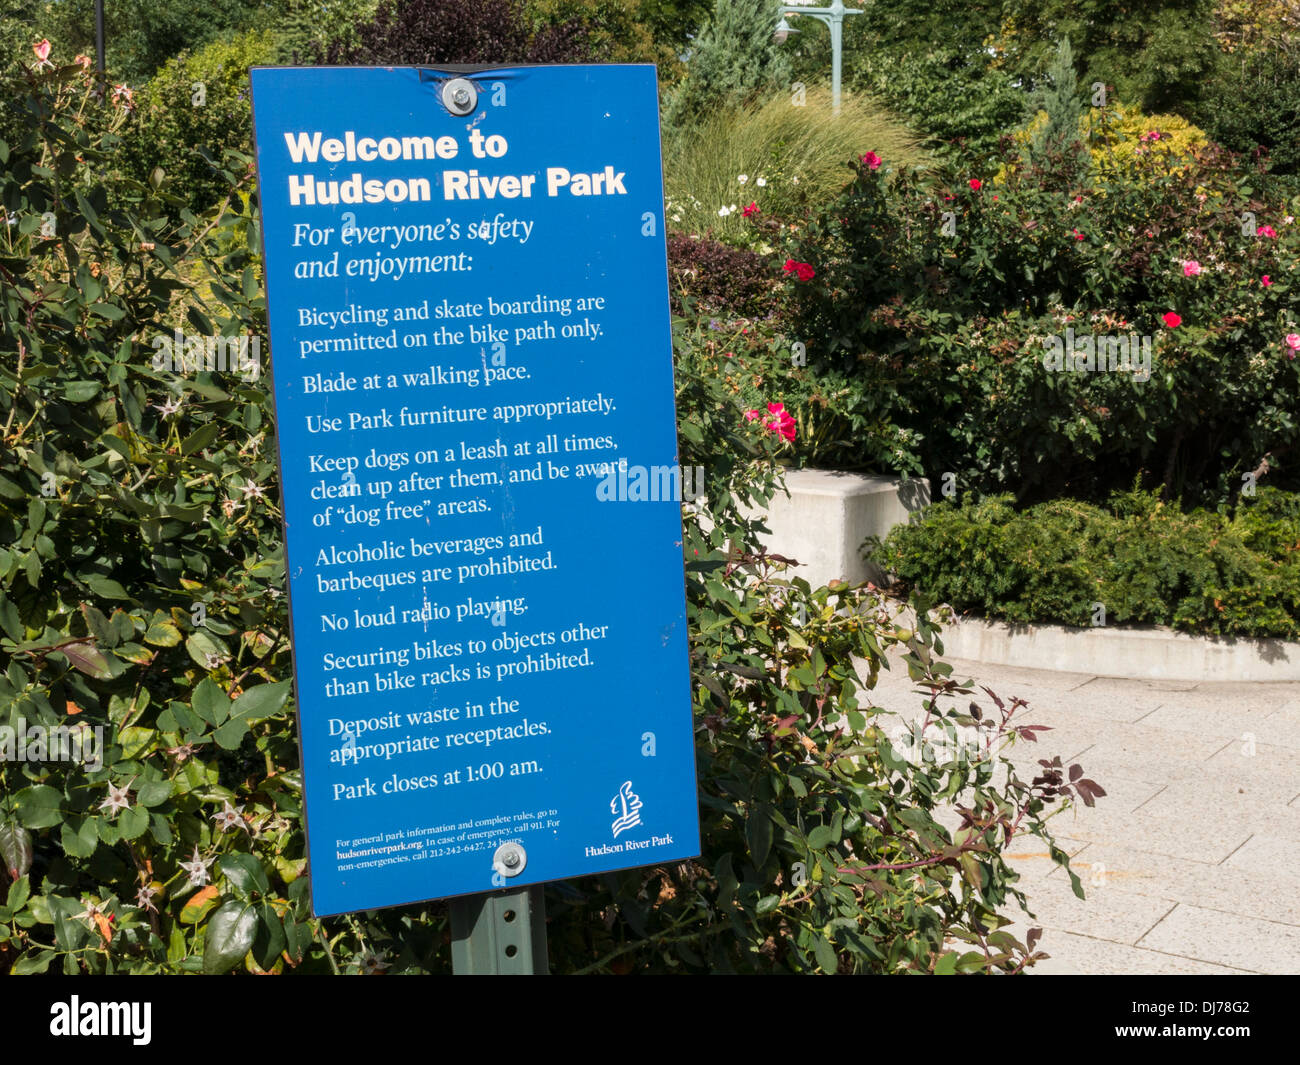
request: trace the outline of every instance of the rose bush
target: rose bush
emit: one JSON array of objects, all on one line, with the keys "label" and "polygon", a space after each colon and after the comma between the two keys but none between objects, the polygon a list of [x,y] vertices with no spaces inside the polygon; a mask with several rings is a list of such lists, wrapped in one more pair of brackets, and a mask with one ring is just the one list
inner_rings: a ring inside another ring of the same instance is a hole
[{"label": "rose bush", "polygon": [[[1289,199],[1268,175],[1215,148],[1184,155],[1138,146],[1113,165],[1097,165],[1079,187],[1062,183],[1053,168],[1030,166],[1010,147],[993,184],[971,173],[972,161],[931,175],[855,162],[855,183],[795,233],[786,254],[816,270],[816,278],[786,284],[801,314],[789,332],[806,345],[809,367],[855,377],[859,393],[882,395],[888,421],[916,435],[927,475],[953,474],[964,489],[1011,492],[1024,501],[1068,493],[1100,498],[1135,479],[1194,500],[1223,501],[1267,455],[1275,484],[1300,486],[1294,461],[1300,386],[1285,337],[1299,330],[1292,292],[1300,259],[1300,199]],[[1152,347],[1148,372],[1099,372],[1085,357],[1100,337]],[[1106,148],[1095,125],[1091,149],[1104,157]],[[1069,362],[1055,356],[1068,342]]]}]

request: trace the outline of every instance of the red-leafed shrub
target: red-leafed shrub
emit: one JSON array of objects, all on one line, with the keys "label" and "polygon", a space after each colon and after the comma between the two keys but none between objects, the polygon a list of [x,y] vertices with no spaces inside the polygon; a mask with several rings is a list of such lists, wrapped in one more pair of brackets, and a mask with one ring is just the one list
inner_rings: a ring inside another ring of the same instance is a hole
[{"label": "red-leafed shrub", "polygon": [[737,248],[708,239],[672,233],[667,236],[671,295],[674,313],[681,313],[683,296],[690,297],[705,308],[744,317],[766,317],[778,311],[776,296],[780,271],[771,258],[753,251]]},{"label": "red-leafed shrub", "polygon": [[354,42],[335,42],[322,57],[328,63],[419,65],[494,63],[498,64],[588,62],[604,58],[594,40],[594,28],[578,20],[535,26],[518,0],[385,0],[371,21],[358,25]]}]

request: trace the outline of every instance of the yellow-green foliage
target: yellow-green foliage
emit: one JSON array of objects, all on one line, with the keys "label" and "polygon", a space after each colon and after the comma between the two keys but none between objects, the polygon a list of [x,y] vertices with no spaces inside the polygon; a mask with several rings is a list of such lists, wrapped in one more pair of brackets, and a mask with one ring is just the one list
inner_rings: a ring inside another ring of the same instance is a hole
[{"label": "yellow-green foliage", "polygon": [[[1139,158],[1155,155],[1166,159],[1172,172],[1186,169],[1186,162],[1196,150],[1207,146],[1210,140],[1203,130],[1177,115],[1165,114],[1146,115],[1137,107],[1113,101],[1105,108],[1090,107],[1080,116],[1080,138],[1089,148],[1094,178],[1107,173],[1133,173]],[[1016,143],[1027,149],[1036,134],[1047,122],[1047,112],[1040,110],[1029,123],[1015,134]],[[999,184],[1006,178],[1004,166],[993,179]],[[1160,135],[1152,140],[1153,133]]]},{"label": "yellow-green foliage", "polygon": [[[1090,148],[1094,166],[1130,169],[1138,155],[1158,153],[1172,160],[1189,158],[1197,149],[1206,147],[1210,141],[1204,131],[1181,117],[1169,114],[1144,115],[1137,107],[1117,103],[1104,109],[1089,108],[1081,118],[1081,129]],[[1160,134],[1158,139],[1142,139],[1154,133]]]},{"label": "yellow-green foliage", "polygon": [[[783,93],[754,108],[720,110],[691,125],[664,129],[664,158],[669,220],[671,227],[700,235],[710,230],[718,238],[744,244],[749,230],[740,210],[755,201],[765,215],[787,215],[803,205],[821,203],[837,194],[853,177],[846,163],[872,150],[891,168],[924,163],[926,157],[913,133],[896,117],[869,97],[846,94],[840,115],[832,116],[828,89],[809,89],[803,106],[795,106],[789,93]],[[735,204],[736,213],[720,218],[718,210]]]}]

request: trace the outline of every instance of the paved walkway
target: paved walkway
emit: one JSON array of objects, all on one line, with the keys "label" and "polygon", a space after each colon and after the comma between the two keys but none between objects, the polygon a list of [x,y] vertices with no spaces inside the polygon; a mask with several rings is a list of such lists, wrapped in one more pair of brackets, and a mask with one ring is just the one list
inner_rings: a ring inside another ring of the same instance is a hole
[{"label": "paved walkway", "polygon": [[[1049,822],[1083,884],[1087,899],[1078,900],[1036,836],[1016,843],[1009,855],[1037,919],[1032,921],[1016,908],[1018,939],[1034,923],[1045,929],[1039,948],[1053,956],[1032,968],[1034,973],[1138,974],[1173,973],[1300,973],[1300,683],[1208,683],[1124,680],[950,660],[956,680],[974,679],[980,706],[992,706],[978,686],[985,684],[1005,700],[1018,695],[1028,702],[1023,722],[1051,726],[1036,743],[1018,743],[1009,754],[1026,780],[1039,758],[1060,755],[1065,766],[1076,761],[1107,793],[1092,810],[1080,805]],[[912,720],[921,701],[901,664],[894,662],[872,693],[874,703]]]}]

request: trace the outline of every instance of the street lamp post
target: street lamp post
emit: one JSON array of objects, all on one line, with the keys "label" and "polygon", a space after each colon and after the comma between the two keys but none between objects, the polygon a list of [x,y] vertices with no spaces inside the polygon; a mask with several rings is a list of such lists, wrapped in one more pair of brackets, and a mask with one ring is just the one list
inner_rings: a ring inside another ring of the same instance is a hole
[{"label": "street lamp post", "polygon": [[807,15],[826,23],[830,29],[832,49],[832,109],[834,114],[839,114],[841,101],[842,35],[843,22],[846,16],[861,14],[861,9],[846,8],[841,0],[834,0],[829,6],[818,7],[784,4],[778,5],[781,18],[777,33],[778,41],[784,40],[785,34],[791,31],[785,19],[786,15]]},{"label": "street lamp post", "polygon": [[105,58],[105,40],[103,0],[95,0],[95,19],[96,41],[97,70],[101,76],[101,83],[106,69]]}]

